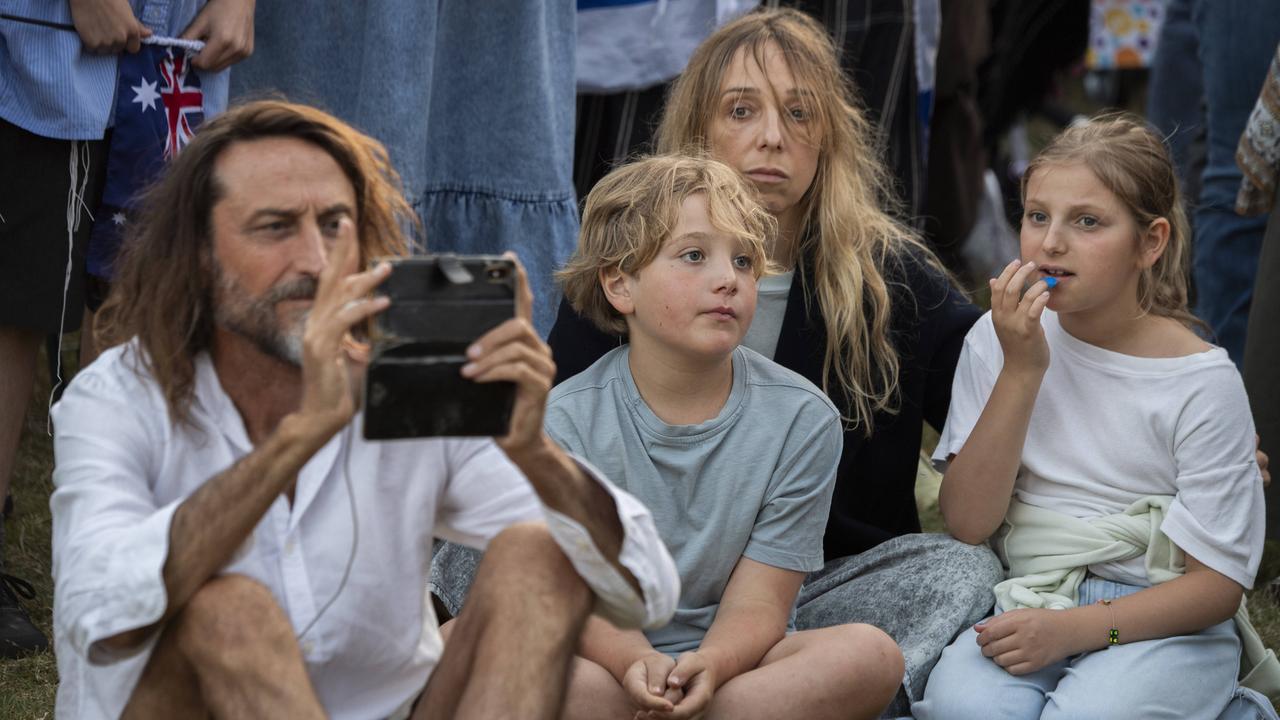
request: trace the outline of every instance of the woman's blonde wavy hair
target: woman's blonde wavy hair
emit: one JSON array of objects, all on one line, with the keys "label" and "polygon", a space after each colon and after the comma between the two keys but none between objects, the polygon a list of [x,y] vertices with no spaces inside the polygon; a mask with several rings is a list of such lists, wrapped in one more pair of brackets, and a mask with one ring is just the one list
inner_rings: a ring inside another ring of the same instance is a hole
[{"label": "woman's blonde wavy hair", "polygon": [[638,159],[612,171],[594,186],[585,201],[578,246],[569,262],[555,274],[572,308],[606,333],[627,334],[627,323],[607,299],[601,284],[601,273],[616,268],[635,276],[658,255],[663,244],[674,232],[682,205],[689,196],[702,192],[707,198],[709,220],[713,227],[740,240],[758,279],[768,269],[768,250],[776,234],[776,219],[756,200],[756,192],[740,174],[721,162],[693,153],[661,155]]},{"label": "woman's blonde wavy hair", "polygon": [[1051,141],[1029,164],[1021,179],[1021,199],[1025,203],[1028,185],[1034,173],[1046,167],[1073,164],[1084,165],[1127,209],[1141,231],[1158,218],[1165,218],[1170,224],[1169,238],[1163,254],[1151,267],[1143,270],[1138,283],[1138,302],[1142,312],[1175,319],[1191,329],[1210,334],[1210,328],[1188,310],[1188,270],[1191,250],[1188,223],[1174,165],[1167,147],[1159,134],[1142,120],[1128,113],[1108,113],[1068,128]]},{"label": "woman's blonde wavy hair", "polygon": [[172,420],[187,423],[194,381],[196,355],[210,346],[213,330],[215,278],[212,263],[211,210],[227,192],[214,171],[218,159],[231,144],[275,137],[295,138],[321,148],[335,160],[354,187],[361,268],[373,257],[407,254],[406,228],[417,228],[417,220],[402,193],[400,181],[381,144],[320,110],[279,100],[262,100],[235,107],[201,127],[190,144],[167,166],[162,176],[145,194],[136,224],[131,225],[116,264],[116,277],[109,296],[98,316],[96,338],[103,349],[137,338],[142,350],[140,360],[162,388]]},{"label": "woman's blonde wavy hair", "polygon": [[836,48],[824,29],[808,15],[789,9],[755,11],[720,28],[699,46],[672,88],[655,139],[661,153],[694,144],[714,153],[715,138],[709,132],[719,101],[723,78],[738,50],[743,49],[764,69],[766,49],[779,48],[799,87],[807,91],[798,95],[806,119],[803,128],[788,114],[789,136],[799,142],[817,142],[820,150],[816,176],[801,200],[803,223],[799,233],[799,262],[811,261],[816,293],[827,337],[823,363],[823,389],[843,406],[844,422],[871,435],[874,412],[897,412],[900,359],[890,336],[891,294],[884,276],[887,265],[903,263],[904,254],[913,254],[950,277],[914,232],[890,215],[900,207],[889,174],[881,159],[874,128],[860,108],[853,89],[839,65]]}]

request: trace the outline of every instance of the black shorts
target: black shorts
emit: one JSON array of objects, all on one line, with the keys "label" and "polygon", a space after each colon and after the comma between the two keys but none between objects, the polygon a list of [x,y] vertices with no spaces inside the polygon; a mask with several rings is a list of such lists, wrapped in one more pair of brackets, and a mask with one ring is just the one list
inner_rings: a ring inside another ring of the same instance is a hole
[{"label": "black shorts", "polygon": [[[80,325],[84,303],[84,269],[85,251],[92,223],[90,213],[97,209],[106,173],[106,141],[69,141],[40,137],[0,118],[0,302],[0,326],[18,326],[51,333],[75,331]],[[73,150],[76,154],[77,191],[83,182],[82,202],[75,207],[73,218],[78,218],[78,226],[68,239],[68,208],[71,185]]]}]

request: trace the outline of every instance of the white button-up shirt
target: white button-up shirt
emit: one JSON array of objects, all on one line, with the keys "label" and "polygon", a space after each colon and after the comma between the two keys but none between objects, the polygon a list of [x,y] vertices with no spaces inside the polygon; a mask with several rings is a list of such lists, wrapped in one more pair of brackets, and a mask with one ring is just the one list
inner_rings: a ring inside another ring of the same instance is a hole
[{"label": "white button-up shirt", "polygon": [[[313,687],[333,718],[382,718],[422,691],[443,647],[426,588],[434,536],[479,547],[506,526],[520,520],[545,519],[561,547],[597,595],[597,612],[630,626],[660,626],[673,612],[680,589],[676,572],[646,509],[632,497],[602,481],[614,498],[625,535],[619,561],[638,579],[640,596],[602,556],[580,524],[543,507],[527,481],[490,440],[363,441],[357,418],[310,459],[298,474],[294,502],[278,497],[223,571],[251,577],[269,588],[295,628]],[[134,655],[112,658],[97,642],[157,622],[168,602],[161,572],[168,553],[169,526],[177,506],[206,481],[254,450],[239,414],[222,389],[208,355],[197,357],[191,426],[171,423],[160,387],[145,371],[135,371],[136,346],[129,344],[108,351],[77,376],[53,411],[56,465],[52,500],[55,644],[60,674],[57,715],[66,718],[116,718],[127,703],[153,648],[155,636]]]}]

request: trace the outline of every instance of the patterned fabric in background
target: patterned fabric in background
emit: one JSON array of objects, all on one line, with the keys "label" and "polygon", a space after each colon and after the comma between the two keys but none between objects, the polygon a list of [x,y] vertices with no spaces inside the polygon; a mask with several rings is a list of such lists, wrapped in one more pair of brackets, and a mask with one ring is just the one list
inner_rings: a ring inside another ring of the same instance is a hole
[{"label": "patterned fabric in background", "polygon": [[1264,214],[1271,210],[1275,196],[1277,175],[1280,171],[1280,46],[1278,46],[1260,95],[1250,116],[1236,153],[1236,162],[1244,174],[1236,203],[1236,214],[1250,216]]},{"label": "patterned fabric in background", "polygon": [[1160,29],[1164,19],[1164,9],[1162,0],[1092,0],[1088,49],[1086,53],[1086,66],[1092,70],[1111,70],[1145,68],[1150,67]]}]

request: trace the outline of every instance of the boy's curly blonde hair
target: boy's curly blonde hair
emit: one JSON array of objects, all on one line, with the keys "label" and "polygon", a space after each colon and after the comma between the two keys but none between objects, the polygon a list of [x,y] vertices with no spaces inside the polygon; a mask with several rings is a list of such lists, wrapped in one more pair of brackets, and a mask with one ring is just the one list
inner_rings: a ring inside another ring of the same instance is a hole
[{"label": "boy's curly blonde hair", "polygon": [[706,194],[711,226],[740,240],[758,278],[768,271],[768,250],[777,232],[776,220],[758,201],[755,190],[738,172],[720,162],[698,154],[669,154],[642,158],[609,172],[586,197],[578,246],[566,266],[555,274],[572,308],[606,333],[627,334],[626,320],[615,310],[606,297],[601,284],[601,274],[615,268],[634,276],[657,256],[663,244],[674,232],[682,204],[691,194]]}]

